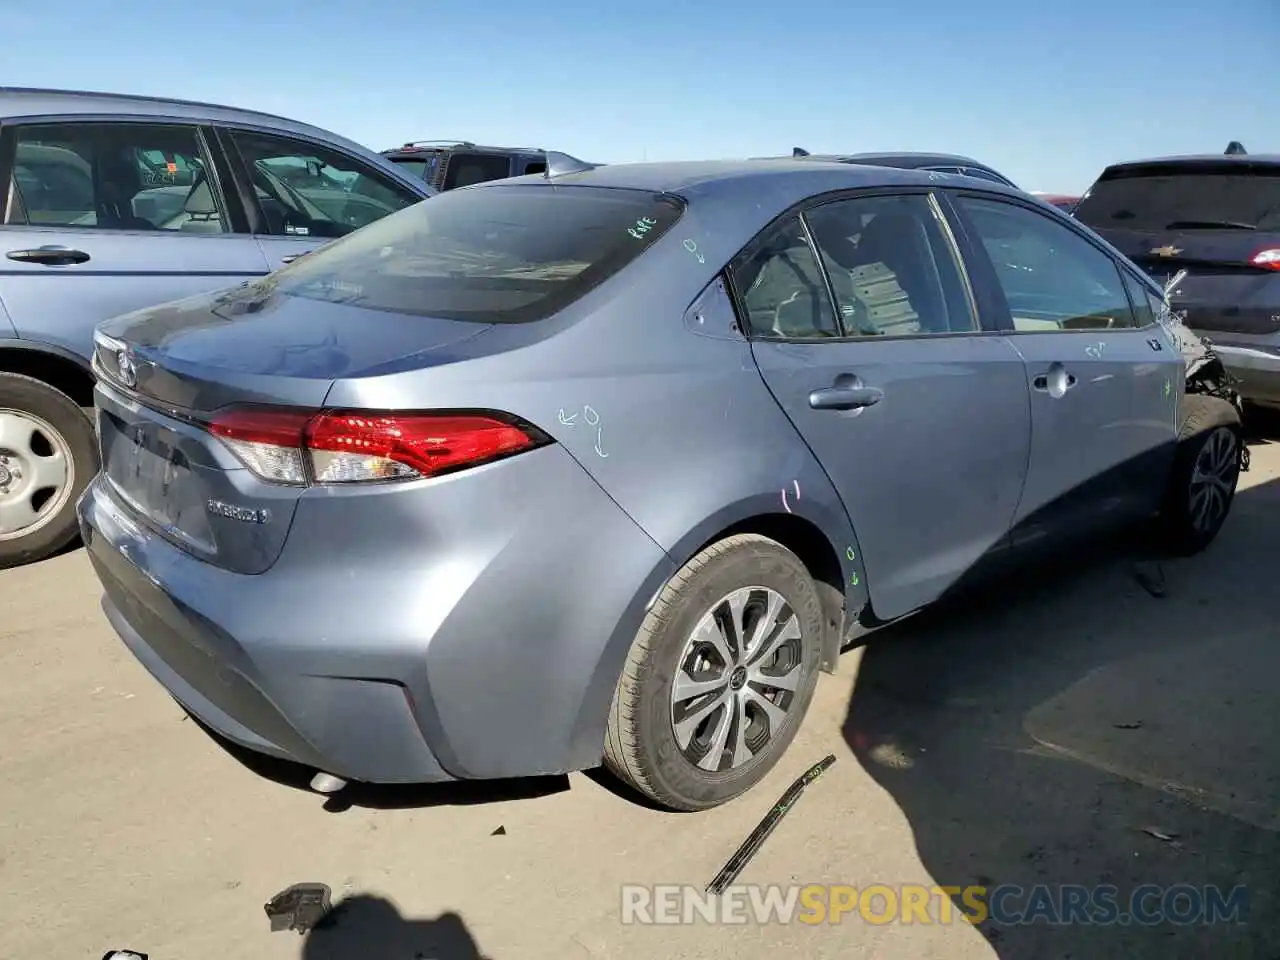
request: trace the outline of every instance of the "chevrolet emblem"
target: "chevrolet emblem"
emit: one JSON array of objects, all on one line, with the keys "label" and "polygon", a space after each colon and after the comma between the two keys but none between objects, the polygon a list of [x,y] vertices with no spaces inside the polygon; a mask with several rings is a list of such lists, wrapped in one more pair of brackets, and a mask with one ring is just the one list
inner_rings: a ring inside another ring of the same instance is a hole
[{"label": "chevrolet emblem", "polygon": [[1152,248],[1149,252],[1153,255],[1163,257],[1173,257],[1183,252],[1181,248],[1178,248],[1172,245],[1168,245],[1163,247]]}]

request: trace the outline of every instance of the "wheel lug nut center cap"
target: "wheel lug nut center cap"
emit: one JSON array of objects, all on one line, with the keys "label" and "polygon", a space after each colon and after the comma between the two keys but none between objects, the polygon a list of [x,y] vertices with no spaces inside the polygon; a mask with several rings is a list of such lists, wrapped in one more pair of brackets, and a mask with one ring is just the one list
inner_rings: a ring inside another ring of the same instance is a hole
[{"label": "wheel lug nut center cap", "polygon": [[730,687],[734,690],[739,690],[744,687],[747,679],[747,672],[744,667],[738,666],[733,671],[730,678]]}]

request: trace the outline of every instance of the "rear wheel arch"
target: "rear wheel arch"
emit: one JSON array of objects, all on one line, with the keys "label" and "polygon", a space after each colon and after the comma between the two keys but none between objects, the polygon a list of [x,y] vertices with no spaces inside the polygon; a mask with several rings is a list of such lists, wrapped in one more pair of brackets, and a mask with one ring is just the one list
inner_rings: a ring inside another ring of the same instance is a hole
[{"label": "rear wheel arch", "polygon": [[834,672],[844,631],[847,576],[836,547],[816,523],[795,513],[770,513],[751,516],[728,526],[690,552],[681,566],[714,544],[737,535],[754,534],[773,540],[796,555],[808,571],[819,591],[827,627],[823,645],[823,669],[827,672]]},{"label": "rear wheel arch", "polygon": [[805,505],[807,512],[777,512],[778,499],[773,494],[741,500],[702,522],[665,550],[666,556],[639,586],[622,619],[613,628],[599,658],[586,698],[581,703],[572,738],[571,755],[584,765],[598,761],[602,754],[611,704],[632,645],[648,613],[671,577],[709,546],[737,534],[756,534],[772,539],[793,552],[807,568],[817,587],[829,626],[823,644],[822,671],[835,672],[847,623],[870,605],[859,543],[842,510],[838,517],[817,512],[812,499]]},{"label": "rear wheel arch", "polygon": [[78,359],[41,347],[29,347],[0,342],[0,372],[19,374],[42,382],[64,394],[82,408],[92,407],[95,378],[88,366]]}]

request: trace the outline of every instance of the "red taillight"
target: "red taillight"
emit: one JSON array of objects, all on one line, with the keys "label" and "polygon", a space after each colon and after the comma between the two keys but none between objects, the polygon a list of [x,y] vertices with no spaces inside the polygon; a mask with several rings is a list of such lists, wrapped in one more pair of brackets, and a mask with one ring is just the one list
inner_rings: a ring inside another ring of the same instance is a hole
[{"label": "red taillight", "polygon": [[304,443],[311,455],[317,482],[341,482],[366,479],[389,479],[412,476],[426,477],[475,465],[531,448],[537,442],[518,426],[484,415],[406,415],[342,412],[321,414],[308,424]]},{"label": "red taillight", "polygon": [[210,432],[220,437],[255,474],[271,482],[300,485],[312,482],[325,484],[423,478],[474,466],[539,446],[542,440],[536,432],[492,414],[409,414],[360,411],[339,411],[310,414],[289,411],[241,408],[218,414],[209,425]]},{"label": "red taillight", "polygon": [[1280,271],[1280,248],[1274,247],[1268,247],[1257,251],[1252,257],[1250,261],[1251,265],[1265,269],[1276,271]]}]

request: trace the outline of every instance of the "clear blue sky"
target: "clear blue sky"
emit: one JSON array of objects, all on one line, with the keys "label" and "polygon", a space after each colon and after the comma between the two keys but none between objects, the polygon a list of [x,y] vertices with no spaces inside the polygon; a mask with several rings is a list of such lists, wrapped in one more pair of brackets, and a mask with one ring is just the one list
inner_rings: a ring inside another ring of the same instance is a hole
[{"label": "clear blue sky", "polygon": [[913,149],[966,153],[998,167],[1027,189],[1079,192],[1107,162],[1150,155],[1221,150],[1234,138],[1255,152],[1280,150],[1275,71],[1280,48],[1279,0],[1058,0],[1026,4],[995,0],[821,0],[784,2],[708,0],[441,0],[381,2],[219,0],[201,4],[79,0],[71,5],[0,0],[0,84],[97,89],[216,101],[276,112],[323,126],[381,150],[409,139],[458,138],[556,148],[599,162],[779,154],[798,144],[814,152]]}]

